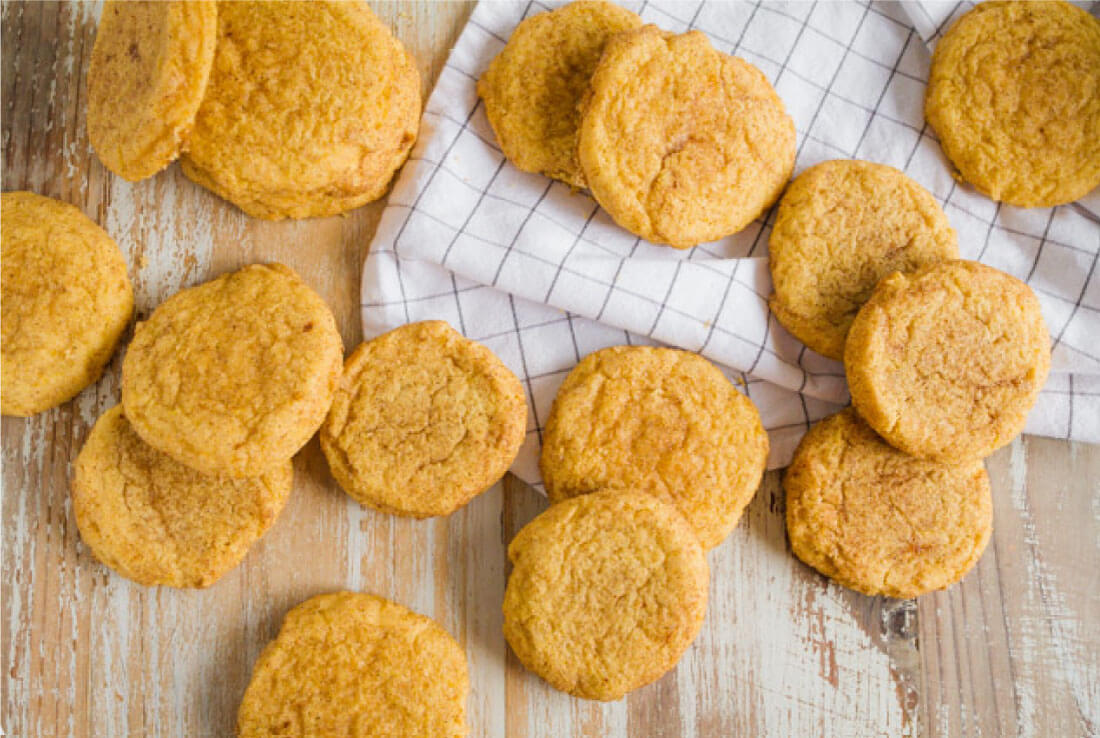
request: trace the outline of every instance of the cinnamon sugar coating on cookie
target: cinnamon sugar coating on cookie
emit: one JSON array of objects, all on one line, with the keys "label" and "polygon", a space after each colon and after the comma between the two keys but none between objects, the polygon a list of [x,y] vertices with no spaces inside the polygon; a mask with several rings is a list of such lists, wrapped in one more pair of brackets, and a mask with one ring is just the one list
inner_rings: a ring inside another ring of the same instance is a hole
[{"label": "cinnamon sugar coating on cookie", "polygon": [[991,485],[981,460],[953,466],[917,459],[894,449],[873,432],[854,410],[849,408],[816,424],[802,440],[785,475],[787,529],[793,552],[804,562],[843,585],[869,595],[908,598],[946,587],[960,579],[974,566],[990,539],[992,527]]},{"label": "cinnamon sugar coating on cookie", "polygon": [[319,428],[330,406],[341,371],[343,345],[332,314],[325,302],[290,269],[280,264],[256,264],[180,292],[162,303],[145,322],[138,323],[123,363],[122,401],[127,419],[147,443],[190,467],[207,473],[254,477],[293,456]]},{"label": "cinnamon sugar coating on cookie", "polygon": [[704,619],[710,574],[703,551],[691,529],[675,508],[646,493],[628,489],[600,491],[554,504],[523,528],[509,545],[508,554],[513,566],[504,597],[504,634],[520,661],[559,690],[587,699],[614,700],[660,677],[673,667],[698,633]]},{"label": "cinnamon sugar coating on cookie", "polygon": [[676,506],[694,529],[705,549],[715,547],[731,532],[760,484],[769,452],[768,439],[755,406],[714,365],[696,354],[675,349],[619,346],[592,353],[573,369],[560,388],[544,430],[540,467],[550,500],[556,502],[603,488],[640,488]]},{"label": "cinnamon sugar coating on cookie", "polygon": [[487,347],[463,337],[443,321],[428,321],[404,325],[363,344],[348,358],[332,407],[320,434],[322,447],[335,478],[348,494],[364,505],[394,514],[424,517],[450,514],[498,481],[510,467],[525,437],[527,407],[520,381]]},{"label": "cinnamon sugar coating on cookie", "polygon": [[1050,339],[1037,297],[1027,285],[1005,273],[976,262],[959,260],[929,265],[908,276],[897,272],[883,279],[853,322],[847,339],[844,361],[853,404],[870,426],[898,449],[915,456],[948,463],[958,463],[983,458],[1013,440],[1022,430],[1050,369]]},{"label": "cinnamon sugar coating on cookie", "polygon": [[277,636],[260,654],[238,712],[237,728],[240,738],[324,736],[334,738],[391,738],[395,736],[431,736],[441,738],[462,738],[468,734],[465,715],[469,683],[467,661],[461,645],[433,620],[380,597],[351,591],[314,596],[288,612]]},{"label": "cinnamon sugar coating on cookie", "polygon": [[716,51],[699,30],[675,36],[650,25],[617,35],[608,42],[581,106],[578,157],[592,195],[620,226],[650,241],[684,248],[730,235],[746,227],[778,198],[793,169],[795,153],[795,127],[777,94],[760,70],[741,59]]},{"label": "cinnamon sugar coating on cookie", "polygon": [[273,524],[286,503],[292,487],[293,469],[288,459],[259,477],[237,479],[198,472],[153,449],[140,439],[124,416],[120,405],[105,412],[96,423],[76,460],[72,485],[73,511],[82,540],[99,560],[122,575],[142,584],[178,587],[208,587],[241,562],[248,550]]}]

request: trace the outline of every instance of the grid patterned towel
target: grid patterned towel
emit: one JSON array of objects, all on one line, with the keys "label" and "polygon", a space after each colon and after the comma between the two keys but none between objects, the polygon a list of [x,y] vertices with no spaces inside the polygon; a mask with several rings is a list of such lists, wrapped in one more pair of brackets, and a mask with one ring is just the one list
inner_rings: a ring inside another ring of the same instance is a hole
[{"label": "grid patterned towel", "polygon": [[[441,318],[498,353],[525,383],[530,404],[528,439],[512,471],[529,483],[538,482],[537,459],[542,427],[559,384],[580,358],[597,348],[626,343],[668,344],[699,352],[723,367],[757,405],[773,442],[769,468],[785,465],[809,424],[837,410],[848,398],[842,365],[807,350],[770,316],[766,301],[771,289],[766,253],[774,209],[737,235],[682,251],[643,242],[614,224],[589,196],[541,176],[518,171],[503,158],[476,94],[476,80],[522,19],[558,4],[524,0],[516,3],[482,2],[473,11],[428,101],[417,145],[396,182],[364,267],[361,302],[365,336],[371,337],[410,321]],[[906,4],[871,2],[647,2],[626,4],[648,21],[674,32],[704,30],[718,50],[740,56],[760,68],[776,88],[797,125],[796,173],[825,159],[858,158],[885,163],[903,170],[937,196],[958,234],[962,257],[982,261],[1027,281],[1039,296],[1054,342],[1052,375],[1029,419],[1028,433],[1100,442],[1100,189],[1076,204],[1050,209],[1022,209],[997,204],[956,181],[921,113],[931,43],[969,3]]]}]

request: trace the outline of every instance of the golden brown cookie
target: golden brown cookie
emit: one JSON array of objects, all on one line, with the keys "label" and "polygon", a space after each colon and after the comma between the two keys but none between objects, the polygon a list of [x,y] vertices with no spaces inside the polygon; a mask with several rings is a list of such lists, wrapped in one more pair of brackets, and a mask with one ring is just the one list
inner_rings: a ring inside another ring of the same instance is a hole
[{"label": "golden brown cookie", "polygon": [[4,415],[29,416],[66,402],[99,378],[130,318],[133,306],[133,295],[124,258],[115,242],[75,206],[28,192],[7,192],[0,195],[2,294],[0,298],[0,323],[3,329],[0,344],[0,406]]},{"label": "golden brown cookie", "polygon": [[261,477],[238,479],[202,474],[153,449],[140,439],[124,416],[120,405],[105,412],[96,423],[75,462],[72,489],[73,510],[81,538],[98,559],[122,575],[144,585],[163,585],[175,587],[208,587],[238,564],[251,546],[271,527],[285,504],[292,487],[293,471],[290,461],[283,461]]},{"label": "golden brown cookie", "polygon": [[653,682],[674,666],[701,628],[707,604],[709,571],[703,551],[688,524],[673,507],[648,494],[633,490],[605,490],[555,504],[527,524],[509,544],[508,554],[513,566],[504,597],[504,635],[521,662],[556,688],[578,697],[614,701],[632,690]]},{"label": "golden brown cookie", "polygon": [[279,264],[250,266],[178,293],[161,304],[147,320],[138,324],[123,363],[122,402],[127,418],[144,441],[180,462],[205,473],[237,477],[257,476],[291,458],[321,425],[330,406],[341,371],[343,348],[333,315],[323,300],[290,269]]},{"label": "golden brown cookie", "polygon": [[192,127],[204,93],[212,65],[217,34],[217,9],[214,1],[191,2],[173,1],[143,2],[109,0],[104,4],[88,72],[87,128],[91,144],[106,168],[133,182],[155,174],[178,157]]},{"label": "golden brown cookie", "polygon": [[844,363],[853,404],[869,425],[895,447],[917,457],[948,463],[959,463],[984,457],[1013,440],[1023,429],[1028,413],[1048,375],[1050,364],[1050,340],[1037,297],[1027,285],[1000,271],[973,261],[957,260],[929,265],[908,276],[897,272],[883,279],[853,321],[846,345]]},{"label": "golden brown cookie", "polygon": [[771,273],[775,292],[769,303],[773,312],[782,325],[814,351],[841,361],[849,325],[881,277],[896,271],[911,272],[924,265],[958,257],[956,235],[936,200],[923,187],[891,166],[856,160],[832,160],[813,166],[798,176],[784,193],[769,241]]},{"label": "golden brown cookie", "polygon": [[363,344],[348,358],[331,410],[320,432],[321,445],[336,480],[358,502],[384,512],[421,518],[449,514],[497,482],[510,467],[525,437],[527,405],[519,379],[487,348],[462,336],[443,321],[427,321],[405,325]]},{"label": "golden brown cookie", "polygon": [[694,353],[666,348],[618,346],[601,350],[586,356],[565,379],[557,395],[544,430],[540,466],[550,501],[556,502],[604,488],[624,488],[644,490],[678,507],[707,550],[717,545],[731,532],[760,483],[770,447],[756,408],[715,366]]},{"label": "golden brown cookie", "polygon": [[981,460],[951,465],[916,459],[895,449],[879,438],[851,407],[816,424],[802,440],[784,477],[787,528],[793,553],[804,562],[843,585],[869,595],[909,598],[946,587],[962,578],[977,561],[989,541],[992,528],[992,503],[989,479]]},{"label": "golden brown cookie", "polygon": [[563,7],[528,17],[514,30],[505,47],[493,60],[478,82],[478,94],[484,100],[487,117],[506,157],[521,170],[548,175],[579,188],[586,184],[576,158],[577,130],[579,119],[578,103],[585,92],[607,40],[615,34],[642,26],[642,20],[634,13],[604,0],[578,0]]},{"label": "golden brown cookie", "polygon": [[1078,200],[1100,184],[1100,22],[1087,12],[1064,1],[1050,2],[982,2],[957,20],[938,43],[934,51],[925,99],[925,118],[938,135],[944,152],[959,171],[959,176],[993,199],[1024,207],[1046,207]]},{"label": "golden brown cookie", "polygon": [[257,661],[238,713],[238,735],[247,738],[262,736],[388,738],[396,736],[431,736],[441,738],[459,738],[467,735],[465,716],[469,683],[465,653],[453,637],[431,619],[374,595],[340,592],[313,597],[288,612],[277,637],[264,650]]},{"label": "golden brown cookie", "polygon": [[408,156],[417,135],[420,111],[420,83],[415,61],[364,2],[224,2],[219,4],[217,53],[208,86],[182,165],[186,175],[253,216],[272,219],[328,216],[351,209],[383,196],[393,175]]},{"label": "golden brown cookie", "polygon": [[747,226],[778,198],[792,171],[795,155],[795,128],[779,97],[760,71],[742,59],[717,52],[699,30],[673,36],[651,25],[618,35],[608,42],[582,103],[577,155],[593,196],[622,227],[650,241],[684,248],[732,234]]}]

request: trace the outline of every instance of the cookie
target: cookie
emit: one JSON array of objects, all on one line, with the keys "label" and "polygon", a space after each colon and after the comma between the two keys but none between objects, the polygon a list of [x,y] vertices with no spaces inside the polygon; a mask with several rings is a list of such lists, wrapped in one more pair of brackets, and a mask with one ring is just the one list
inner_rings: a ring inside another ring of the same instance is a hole
[{"label": "cookie", "polygon": [[856,160],[831,160],[811,167],[798,176],[784,193],[769,241],[771,275],[775,292],[769,304],[779,322],[812,350],[841,361],[849,325],[880,279],[893,271],[910,272],[933,262],[958,258],[957,238],[938,202],[923,187],[891,166]]},{"label": "cookie", "polygon": [[383,196],[394,173],[407,158],[417,135],[420,111],[420,83],[415,61],[364,2],[224,2],[219,4],[217,49],[211,77],[182,164],[185,175],[254,216],[269,219],[318,217],[341,213]]},{"label": "cookie", "polygon": [[88,72],[87,125],[89,140],[101,162],[114,173],[133,182],[155,174],[177,158],[184,147],[204,94],[214,57],[217,34],[217,5],[213,1],[193,2],[170,1],[140,2],[109,0],[104,5],[95,40]]},{"label": "cookie", "polygon": [[587,355],[565,379],[555,399],[544,430],[540,467],[549,498],[553,503],[604,488],[624,488],[644,490],[677,507],[695,531],[704,549],[715,547],[731,532],[761,482],[768,454],[768,439],[755,406],[727,380],[718,368],[694,353],[666,348],[617,346]]},{"label": "cookie", "polygon": [[578,0],[558,9],[533,15],[519,24],[503,49],[493,60],[478,82],[478,94],[484,101],[486,115],[506,157],[521,170],[545,174],[578,188],[585,187],[585,179],[576,158],[578,106],[608,39],[613,35],[642,26],[640,16],[610,2],[599,0]]},{"label": "cookie", "polygon": [[959,463],[984,457],[1013,440],[1023,430],[1028,413],[1048,375],[1050,364],[1050,340],[1037,297],[1026,284],[993,268],[971,261],[958,260],[929,265],[908,276],[897,272],[883,279],[853,321],[846,345],[844,362],[853,404],[869,425],[895,447],[916,457],[949,463]]},{"label": "cookie", "polygon": [[705,615],[710,574],[703,551],[688,524],[673,507],[648,494],[634,490],[606,490],[554,504],[524,527],[509,544],[508,555],[513,565],[504,596],[504,634],[520,662],[558,689],[584,699],[616,700],[632,690],[653,682],[673,667],[697,635]]},{"label": "cookie", "polygon": [[114,240],[75,206],[28,192],[5,192],[0,197],[0,219],[3,225],[0,265],[2,272],[0,363],[0,407],[4,415],[29,416],[66,402],[99,378],[132,314],[133,295],[125,261]]},{"label": "cookie", "polygon": [[147,320],[138,324],[122,366],[122,401],[127,419],[148,444],[198,471],[236,477],[257,476],[291,458],[319,428],[331,404],[341,370],[343,347],[332,313],[322,299],[290,269],[280,264],[252,265],[176,294],[157,308]]},{"label": "cookie", "polygon": [[792,171],[795,155],[795,128],[780,99],[761,71],[742,59],[717,52],[699,30],[673,36],[651,25],[615,36],[607,44],[582,103],[577,155],[592,195],[620,226],[651,242],[684,248],[732,234],[747,226],[778,198]]},{"label": "cookie", "polygon": [[452,636],[432,620],[379,597],[350,591],[314,596],[287,613],[277,638],[266,647],[257,661],[238,713],[238,735],[244,738],[259,736],[345,736],[389,738],[396,736],[428,736],[447,738],[466,737],[465,708],[469,683],[465,652]]},{"label": "cookie", "polygon": [[994,200],[1024,207],[1047,207],[1075,201],[1100,185],[1100,22],[1083,9],[1061,2],[982,2],[956,21],[934,49],[925,101],[925,117],[939,138],[944,152],[963,179]]},{"label": "cookie", "polygon": [[287,460],[260,477],[240,479],[202,474],[153,449],[140,439],[124,416],[120,405],[105,412],[95,424],[75,462],[72,489],[73,510],[81,538],[97,559],[122,575],[141,584],[180,587],[208,587],[241,561],[251,545],[271,527],[288,499],[292,486],[293,468]]},{"label": "cookie", "polygon": [[799,559],[840,584],[868,595],[910,598],[945,587],[961,579],[974,565],[990,540],[992,528],[992,504],[989,478],[980,460],[951,465],[916,459],[895,449],[879,438],[851,407],[816,424],[802,440],[784,477],[787,528],[792,550]]},{"label": "cookie", "polygon": [[332,407],[320,432],[321,445],[336,480],[357,502],[385,512],[421,518],[449,514],[494,484],[507,472],[525,437],[527,407],[520,381],[489,349],[460,335],[442,320],[407,324],[360,345],[347,361]]}]

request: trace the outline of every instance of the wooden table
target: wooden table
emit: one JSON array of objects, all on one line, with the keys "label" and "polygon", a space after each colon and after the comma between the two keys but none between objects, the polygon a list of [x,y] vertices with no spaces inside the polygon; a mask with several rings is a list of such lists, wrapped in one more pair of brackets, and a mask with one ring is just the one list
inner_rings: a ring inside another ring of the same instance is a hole
[{"label": "wooden table", "polygon": [[[988,461],[995,493],[995,538],[974,572],[951,590],[908,602],[865,597],[830,584],[790,556],[785,537],[779,473],[770,473],[735,533],[711,554],[711,603],[702,633],[674,672],[616,704],[587,703],[556,692],[522,669],[502,639],[500,606],[507,574],[505,546],[519,528],[546,506],[544,498],[510,478],[447,519],[414,521],[362,510],[336,487],[314,440],[296,459],[296,489],[280,521],[240,566],[208,591],[141,588],[98,564],[79,540],[67,494],[72,462],[96,417],[119,399],[119,356],[100,382],[66,405],[27,420],[3,417],[2,726],[8,736],[231,736],[236,709],[254,660],[289,608],[313,594],[344,588],[380,593],[441,621],[468,649],[472,686],[468,712],[472,736],[1013,735],[1067,736],[1100,733],[1100,447],[1022,437]],[[329,301],[349,350],[361,339],[358,311],[359,271],[383,205],[375,203],[341,218],[275,223],[255,220],[184,179],[177,166],[136,185],[111,176],[97,161],[86,142],[84,83],[99,5],[4,1],[2,13],[3,190],[27,189],[75,203],[117,239],[130,264],[140,317],[177,290],[251,262],[277,260],[292,266]],[[374,7],[416,55],[428,91],[470,10],[470,3],[379,3]]]}]

